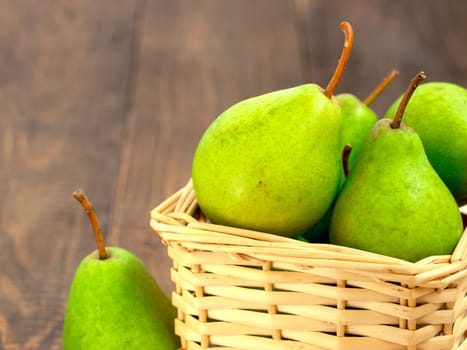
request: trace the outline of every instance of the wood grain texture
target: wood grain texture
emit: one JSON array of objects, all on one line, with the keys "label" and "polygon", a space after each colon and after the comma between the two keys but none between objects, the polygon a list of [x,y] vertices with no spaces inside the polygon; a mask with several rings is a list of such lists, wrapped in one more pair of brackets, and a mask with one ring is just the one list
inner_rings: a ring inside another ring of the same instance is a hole
[{"label": "wood grain texture", "polygon": [[191,160],[198,140],[204,130],[219,113],[233,103],[250,96],[300,83],[301,78],[293,18],[293,9],[288,1],[277,1],[273,7],[269,1],[209,1],[168,0],[148,2],[138,55],[135,90],[123,137],[123,149],[116,192],[111,239],[118,244],[138,253],[168,293],[172,287],[169,277],[169,263],[166,250],[149,227],[149,213],[152,208],[187,182],[191,175]]},{"label": "wood grain texture", "polygon": [[463,1],[455,1],[417,0],[408,2],[379,0],[373,1],[357,0],[350,3],[344,0],[326,1],[295,0],[297,19],[302,48],[302,60],[306,74],[305,80],[311,80],[323,86],[327,83],[337,61],[344,35],[338,28],[338,22],[345,20],[352,24],[355,34],[354,46],[346,71],[335,93],[351,92],[363,100],[392,68],[399,70],[400,74],[372,106],[380,117],[396,97],[403,93],[411,78],[420,70],[424,70],[427,75],[427,81],[443,80],[467,86],[467,47],[465,43],[467,39],[467,3]]},{"label": "wood grain texture", "polygon": [[2,199],[0,203],[0,348],[7,350],[32,349],[61,349],[61,334],[64,307],[73,272],[82,258],[95,249],[91,229],[84,212],[71,194],[76,187],[82,187],[89,195],[99,215],[104,231],[109,227],[113,191],[117,175],[127,82],[134,1],[82,1],[78,2],[44,1],[39,7],[35,2],[21,1],[2,2],[0,46],[0,105],[2,116],[0,120],[0,195]]},{"label": "wood grain texture", "polygon": [[405,88],[410,78],[420,69],[424,69],[430,80],[450,81],[467,86],[467,1],[370,1],[253,0],[116,0],[67,2],[46,0],[39,7],[35,2],[6,0],[2,2],[0,14],[0,263],[0,350],[39,349],[60,349],[64,307],[73,273],[83,257],[95,248],[87,218],[70,193],[77,187],[82,187],[93,202],[108,242],[131,250],[143,260],[168,294],[173,286],[168,275],[170,264],[165,248],[149,228],[149,210],[186,183],[190,175],[193,152],[204,130],[220,112],[239,100],[262,93],[311,81],[325,87],[338,60],[344,37],[338,26],[341,20],[351,21],[355,31],[354,50],[337,93],[349,91],[363,99],[390,69],[398,68],[401,74],[373,106],[380,115]]}]

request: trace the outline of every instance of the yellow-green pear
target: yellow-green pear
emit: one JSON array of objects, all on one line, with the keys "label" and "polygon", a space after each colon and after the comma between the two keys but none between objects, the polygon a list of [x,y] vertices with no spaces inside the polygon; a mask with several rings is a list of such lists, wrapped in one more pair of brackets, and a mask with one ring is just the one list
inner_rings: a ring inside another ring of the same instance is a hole
[{"label": "yellow-green pear", "polygon": [[[342,120],[342,131],[341,148],[343,151],[343,166],[339,192],[342,187],[349,172],[355,162],[361,145],[367,133],[378,120],[376,113],[370,108],[372,104],[393,80],[399,72],[393,68],[363,101],[356,96],[350,93],[343,93],[335,96],[338,101],[341,108]],[[316,243],[324,243],[329,241],[329,227],[333,206],[333,204],[321,219],[321,220],[314,225],[304,233],[298,237],[303,240]]]},{"label": "yellow-green pear", "polygon": [[170,301],[141,261],[133,254],[119,247],[105,247],[96,217],[90,203],[81,191],[75,192],[75,196],[84,206],[93,224],[98,249],[83,259],[75,273],[69,293],[65,315],[63,333],[63,350],[175,350],[179,348],[179,340],[174,331],[174,321],[177,313]]},{"label": "yellow-green pear", "polygon": [[[329,243],[329,228],[332,212],[334,208],[335,200],[324,216],[315,225],[305,232],[297,237],[297,239],[313,243]],[[352,151],[352,145],[347,144],[343,146],[342,157],[342,173],[340,185],[336,198],[337,199],[345,181],[348,176],[350,170],[349,163],[350,155]]]},{"label": "yellow-green pear", "polygon": [[360,149],[359,155],[336,202],[331,218],[330,231],[330,243],[352,247],[415,262],[428,256],[450,254],[453,250],[462,234],[463,228],[460,211],[453,196],[431,165],[426,155],[422,142],[416,132],[411,128],[400,124],[404,109],[417,85],[424,79],[424,73],[419,73],[412,81],[393,120],[384,118],[378,121],[367,135]]},{"label": "yellow-green pear", "polygon": [[377,114],[371,108],[372,104],[393,80],[397,75],[399,71],[392,69],[363,101],[353,94],[349,93],[342,93],[335,96],[341,106],[342,116],[342,140],[341,147],[343,148],[348,144],[352,145],[352,151],[349,157],[348,162],[349,170],[353,167],[361,145],[367,133],[378,120]]},{"label": "yellow-green pear", "polygon": [[342,116],[342,121],[343,125],[342,130],[342,141],[341,146],[348,144],[352,145],[353,149],[349,159],[351,169],[352,168],[356,158],[362,142],[370,128],[375,124],[378,119],[376,113],[368,106],[363,103],[359,98],[352,94],[348,93],[343,93],[335,96],[341,106]]},{"label": "yellow-green pear", "polygon": [[[459,205],[467,204],[467,89],[456,84],[438,81],[421,84],[414,94],[404,113],[403,124],[412,127],[421,138],[428,157],[433,166],[455,197]],[[401,98],[398,98],[386,113],[387,116],[394,115]]]},{"label": "yellow-green pear", "polygon": [[228,108],[207,129],[199,142],[193,159],[192,174],[194,188],[200,207],[209,220],[214,223],[268,232],[291,237],[303,232],[321,219],[329,208],[335,197],[339,186],[341,157],[340,143],[341,137],[341,114],[339,105],[332,94],[341,76],[349,56],[353,40],[353,32],[349,23],[344,22],[340,25],[346,34],[346,42],[336,72],[325,90],[313,83],[272,92],[244,100]]}]

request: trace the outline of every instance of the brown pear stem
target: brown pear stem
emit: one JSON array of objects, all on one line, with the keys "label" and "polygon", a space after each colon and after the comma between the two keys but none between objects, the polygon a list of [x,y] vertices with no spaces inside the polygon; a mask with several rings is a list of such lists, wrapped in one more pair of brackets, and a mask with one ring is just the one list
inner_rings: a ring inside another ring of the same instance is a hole
[{"label": "brown pear stem", "polygon": [[408,86],[398,107],[397,111],[391,124],[391,128],[395,129],[400,128],[401,123],[403,114],[410,99],[413,93],[417,87],[426,77],[425,72],[421,71],[414,76]]},{"label": "brown pear stem", "polygon": [[349,163],[349,157],[352,150],[352,145],[350,144],[346,144],[343,149],[342,157],[342,161],[344,172],[345,177],[347,178],[349,174],[350,170]]},{"label": "brown pear stem", "polygon": [[330,98],[333,94],[337,86],[340,81],[350,56],[352,50],[354,38],[354,34],[352,26],[349,22],[344,21],[340,23],[340,28],[344,31],[345,35],[345,40],[340,59],[337,66],[335,71],[324,92],[324,95]]},{"label": "brown pear stem", "polygon": [[386,88],[393,80],[399,73],[397,70],[394,69],[389,72],[376,88],[368,95],[364,101],[365,106],[370,106],[376,99]]},{"label": "brown pear stem", "polygon": [[73,197],[80,202],[84,209],[87,214],[92,226],[94,233],[99,255],[99,259],[104,260],[109,257],[108,253],[106,249],[103,237],[97,217],[91,203],[85,194],[82,190],[77,190],[73,192]]}]

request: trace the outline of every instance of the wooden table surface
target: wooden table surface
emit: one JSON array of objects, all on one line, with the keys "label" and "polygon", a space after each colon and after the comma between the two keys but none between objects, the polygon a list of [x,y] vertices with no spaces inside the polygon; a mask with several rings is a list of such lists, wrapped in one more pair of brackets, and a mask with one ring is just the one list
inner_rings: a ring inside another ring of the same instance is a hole
[{"label": "wooden table surface", "polygon": [[396,1],[218,0],[116,0],[46,1],[6,0],[1,2],[0,17],[0,255],[0,349],[60,349],[64,309],[73,273],[82,258],[95,249],[91,228],[83,211],[71,194],[74,189],[83,188],[93,202],[109,245],[119,245],[135,253],[144,261],[167,293],[173,288],[169,278],[169,261],[164,247],[149,227],[149,210],[185,184],[190,176],[192,155],[202,132],[221,111],[241,99],[273,90],[313,82],[325,86],[333,72],[342,48],[344,35],[339,28],[339,21],[350,20],[355,32],[354,50],[337,92],[352,92],[363,99],[391,68],[397,68],[401,73],[373,106],[380,115],[404,89],[413,75],[423,69],[430,80],[444,80],[467,86],[467,1]]}]

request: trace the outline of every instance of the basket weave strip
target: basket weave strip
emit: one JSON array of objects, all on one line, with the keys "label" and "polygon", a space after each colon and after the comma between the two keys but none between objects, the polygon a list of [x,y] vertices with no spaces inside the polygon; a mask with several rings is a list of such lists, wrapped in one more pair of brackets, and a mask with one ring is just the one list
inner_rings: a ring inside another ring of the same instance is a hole
[{"label": "basket weave strip", "polygon": [[[222,323],[218,323],[215,327],[222,330],[226,328],[236,334],[211,335],[211,339],[217,346],[210,347],[210,349],[234,350],[249,349],[299,349],[314,350],[333,349],[356,350],[368,349],[389,350],[400,350],[407,349],[406,345],[396,344],[392,341],[386,341],[369,337],[335,337],[324,333],[318,332],[284,331],[283,334],[288,340],[276,341],[271,339],[254,336],[242,335],[244,327]],[[177,322],[176,327],[177,331],[186,339],[188,339],[186,349],[203,349],[199,344],[199,333],[191,330],[197,329],[198,320],[192,319],[186,323]],[[447,335],[429,339],[430,340],[418,344],[416,349],[423,350],[430,350],[449,349],[453,341],[453,335]],[[266,331],[261,335],[265,337],[270,336],[270,332]],[[313,345],[313,343],[319,344],[321,345]]]},{"label": "basket weave strip", "polygon": [[[152,227],[157,231],[162,230],[160,235],[163,240],[175,244],[179,243],[183,251],[195,251],[219,253],[230,253],[230,257],[237,256],[233,264],[240,264],[251,265],[252,260],[260,261],[269,260],[274,260],[277,267],[282,263],[302,267],[302,272],[308,266],[337,269],[336,273],[346,273],[341,278],[347,278],[349,273],[359,274],[363,277],[371,276],[375,279],[398,282],[410,285],[417,285],[432,288],[443,288],[459,279],[464,279],[467,273],[465,260],[446,262],[450,257],[439,257],[439,263],[419,264],[395,264],[391,261],[387,264],[371,261],[372,254],[367,258],[357,262],[357,257],[343,253],[330,251],[325,248],[321,251],[316,247],[310,249],[309,253],[303,248],[295,250],[291,247],[283,247],[280,243],[264,242],[258,246],[255,240],[249,238],[245,239],[221,234],[207,234],[187,226],[172,226],[164,224],[159,224],[152,221]],[[201,262],[207,254],[203,254],[197,263],[195,253],[185,255],[194,264]],[[313,246],[322,247],[326,246],[317,244]],[[302,242],[298,242],[300,247]]]},{"label": "basket weave strip", "polygon": [[[253,250],[258,253],[273,254],[290,259],[297,259],[295,263],[300,263],[300,258],[307,259],[311,256],[339,262],[343,261],[347,263],[354,261],[356,265],[351,268],[357,268],[361,266],[363,270],[379,270],[394,273],[400,272],[404,274],[413,275],[427,271],[431,274],[419,276],[420,279],[432,279],[433,269],[440,270],[435,273],[444,273],[440,268],[444,263],[446,269],[445,274],[449,275],[453,269],[457,270],[457,266],[465,264],[465,260],[455,261],[458,265],[452,265],[451,256],[445,256],[431,257],[424,262],[415,264],[405,261],[345,247],[341,247],[325,244],[312,244],[278,236],[283,240],[273,241],[269,238],[274,235],[253,231],[249,231],[248,238],[242,235],[246,230],[238,230],[239,234],[235,234],[235,229],[229,227],[229,234],[223,230],[214,231],[214,228],[224,228],[223,226],[208,224],[180,224],[179,219],[185,219],[183,214],[177,213],[175,219],[171,216],[163,216],[164,220],[173,224],[164,224],[158,214],[154,214],[150,225],[160,234],[162,239],[174,242],[179,241],[188,248],[190,243],[204,244],[208,251],[237,251],[240,246],[245,253],[249,253]],[[265,235],[270,239],[267,241],[261,239]],[[209,249],[210,242],[213,246]],[[191,216],[189,220],[195,220]],[[211,230],[205,230],[207,226]],[[327,264],[332,263],[328,260]]]},{"label": "basket weave strip", "polygon": [[168,254],[172,261],[171,277],[176,287],[171,298],[179,313],[174,328],[181,339],[182,349],[258,350],[262,349],[349,350],[371,349],[380,350],[414,350],[467,349],[465,334],[467,330],[467,271],[466,266],[467,232],[462,237],[452,255],[428,257],[416,263],[412,263],[355,249],[327,244],[311,244],[271,234],[210,224],[199,211],[191,182],[151,211],[151,226],[167,246]]},{"label": "basket weave strip", "polygon": [[[337,306],[337,300],[345,300],[347,307],[355,310],[341,310],[329,309],[332,315],[343,322],[345,314],[356,314],[359,318],[362,314],[359,310],[370,310],[382,315],[387,315],[410,320],[420,319],[425,317],[435,315],[444,319],[449,316],[451,322],[466,310],[460,303],[460,308],[453,310],[444,310],[444,303],[456,303],[457,290],[453,289],[452,293],[441,293],[437,291],[431,292],[436,295],[431,298],[422,298],[418,301],[440,299],[439,302],[426,303],[411,307],[395,303],[403,297],[396,298],[391,295],[381,294],[370,290],[351,288],[337,288],[330,286],[322,286],[318,284],[309,286],[309,293],[292,292],[285,289],[279,289],[282,285],[276,285],[276,291],[263,291],[259,288],[231,286],[205,286],[204,290],[208,297],[200,298],[195,298],[197,304],[189,303],[192,299],[183,294],[185,303],[199,309],[211,309],[223,308],[234,303],[248,309],[266,309],[268,305],[278,305],[278,310],[292,310],[295,306],[299,306],[294,313],[299,315],[303,312],[307,313],[311,310],[318,310],[325,316],[325,310],[321,308],[316,309],[315,305]],[[186,291],[194,290],[195,287],[183,282],[183,286]],[[178,281],[175,276],[174,281]],[[331,321],[327,319],[322,320]]]}]

